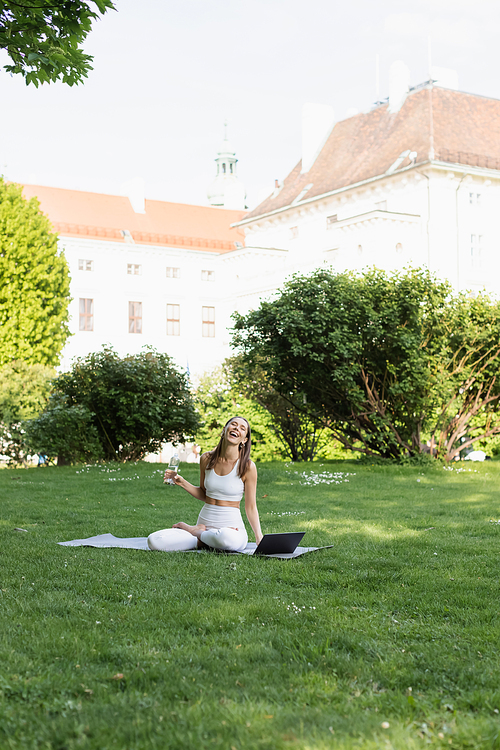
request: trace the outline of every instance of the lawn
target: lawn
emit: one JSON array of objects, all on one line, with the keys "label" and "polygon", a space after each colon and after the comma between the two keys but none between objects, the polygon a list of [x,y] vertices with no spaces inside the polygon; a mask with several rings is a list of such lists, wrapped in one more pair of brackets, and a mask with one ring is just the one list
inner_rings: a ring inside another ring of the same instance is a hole
[{"label": "lawn", "polygon": [[[219,748],[223,750],[467,748],[500,748],[499,571],[500,463],[464,464],[451,468],[366,465],[346,461],[307,465],[260,464],[258,494],[263,531],[306,530],[305,546],[334,544],[333,548],[285,561],[209,553],[157,553],[132,550],[59,547],[55,542],[110,532],[118,536],[142,536],[180,520],[195,520],[200,504],[178,488],[162,485],[162,468],[152,464],[0,470],[1,517],[0,522],[0,750],[74,750]],[[183,466],[182,473],[195,482],[197,467]]]}]

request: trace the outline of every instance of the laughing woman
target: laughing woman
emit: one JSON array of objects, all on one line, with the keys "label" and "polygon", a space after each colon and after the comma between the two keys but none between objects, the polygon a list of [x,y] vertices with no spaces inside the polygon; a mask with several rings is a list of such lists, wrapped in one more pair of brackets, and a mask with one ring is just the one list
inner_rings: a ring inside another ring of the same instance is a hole
[{"label": "laughing woman", "polygon": [[241,551],[245,549],[248,539],[239,506],[244,493],[245,511],[258,545],[262,537],[259,516],[256,503],[257,471],[255,464],[250,460],[251,432],[249,422],[241,417],[234,417],[226,423],[220,441],[215,449],[202,455],[200,461],[200,486],[196,487],[172,470],[165,471],[165,480],[170,479],[204,504],[194,527],[182,522],[174,524],[172,528],[157,531],[148,536],[148,544],[151,550],[170,551],[183,551],[205,546],[214,549],[230,551]]}]

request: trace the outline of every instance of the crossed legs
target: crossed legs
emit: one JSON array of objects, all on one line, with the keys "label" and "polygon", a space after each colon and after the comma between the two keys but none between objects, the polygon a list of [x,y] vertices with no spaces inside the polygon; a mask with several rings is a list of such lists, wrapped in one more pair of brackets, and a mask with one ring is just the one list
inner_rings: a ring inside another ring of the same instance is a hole
[{"label": "crossed legs", "polygon": [[246,530],[226,527],[217,529],[213,528],[207,529],[203,523],[192,526],[181,522],[176,524],[171,528],[158,531],[151,534],[148,538],[148,545],[151,550],[166,551],[184,551],[196,549],[199,541],[210,548],[229,551],[242,551],[246,546],[248,539]]}]

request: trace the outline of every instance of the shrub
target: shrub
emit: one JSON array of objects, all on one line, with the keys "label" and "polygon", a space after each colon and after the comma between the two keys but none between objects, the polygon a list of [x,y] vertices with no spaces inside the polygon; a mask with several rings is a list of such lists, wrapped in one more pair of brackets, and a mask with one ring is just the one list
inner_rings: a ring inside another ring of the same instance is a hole
[{"label": "shrub", "polygon": [[[138,354],[122,358],[111,348],[106,347],[101,351],[76,360],[70,371],[59,376],[54,382],[54,390],[49,407],[49,412],[58,407],[69,409],[73,407],[83,407],[88,411],[74,412],[74,420],[89,418],[94,430],[88,435],[98,435],[103,457],[107,460],[140,460],[146,453],[158,451],[163,442],[182,442],[192,437],[197,425],[197,419],[186,375],[177,370],[169,356],[149,348]],[[53,437],[57,434],[56,425],[63,425],[59,413],[53,422],[54,428]],[[76,460],[75,456],[68,452],[66,459]]]},{"label": "shrub", "polygon": [[31,365],[23,361],[16,360],[1,368],[0,373],[0,454],[7,457],[10,465],[25,464],[30,451],[25,442],[23,420],[35,418],[47,405],[52,381],[56,373],[52,368],[39,364]]},{"label": "shrub", "polygon": [[29,421],[24,424],[25,431],[23,436],[24,442],[30,453],[38,453],[51,458],[57,457],[59,466],[73,462],[93,462],[103,458],[104,454],[98,430],[93,422],[95,415],[84,406],[80,405],[68,406],[62,403],[53,406],[37,418]]},{"label": "shrub", "polygon": [[272,429],[272,423],[269,413],[252,399],[247,398],[239,387],[231,382],[226,369],[219,367],[202,377],[195,393],[196,404],[200,417],[200,425],[196,433],[196,439],[202,448],[202,452],[213,449],[219,441],[223,427],[232,416],[239,415],[244,417],[249,421],[252,432],[252,459],[257,460],[274,460],[286,457],[286,452]]}]

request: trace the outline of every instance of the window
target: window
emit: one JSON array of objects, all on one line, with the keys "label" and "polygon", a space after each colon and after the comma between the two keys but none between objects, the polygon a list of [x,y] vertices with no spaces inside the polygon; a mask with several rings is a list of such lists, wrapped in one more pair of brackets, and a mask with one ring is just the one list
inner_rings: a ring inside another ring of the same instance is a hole
[{"label": "window", "polygon": [[298,226],[295,226],[290,228],[290,238],[293,239],[298,238],[299,232],[299,230]]},{"label": "window", "polygon": [[78,267],[80,271],[93,271],[93,260],[91,260],[79,259],[78,263]]},{"label": "window", "polygon": [[142,302],[129,302],[129,333],[142,333]]},{"label": "window", "polygon": [[166,274],[167,278],[180,278],[180,268],[176,267],[167,267],[166,270]]},{"label": "window", "polygon": [[327,216],[326,221],[326,223],[327,229],[331,228],[334,224],[338,222],[338,214],[333,214],[335,215]]},{"label": "window", "polygon": [[222,168],[223,174],[227,173],[226,172],[226,165],[227,164],[223,163]]},{"label": "window", "polygon": [[93,299],[83,298],[79,298],[79,331],[93,331]]},{"label": "window", "polygon": [[167,304],[167,335],[172,336],[180,336],[180,304]]},{"label": "window", "polygon": [[201,273],[201,280],[204,281],[215,281],[215,272],[212,270],[202,270]]},{"label": "window", "polygon": [[202,306],[202,337],[215,337],[215,307]]},{"label": "window", "polygon": [[132,275],[140,275],[141,273],[141,265],[129,263],[128,265],[127,263],[127,274]]},{"label": "window", "polygon": [[472,205],[480,205],[481,203],[481,194],[474,193],[470,192],[472,193],[469,193],[469,203]]},{"label": "window", "polygon": [[395,247],[397,253],[401,253],[403,250],[403,246],[401,242],[398,242]]}]

